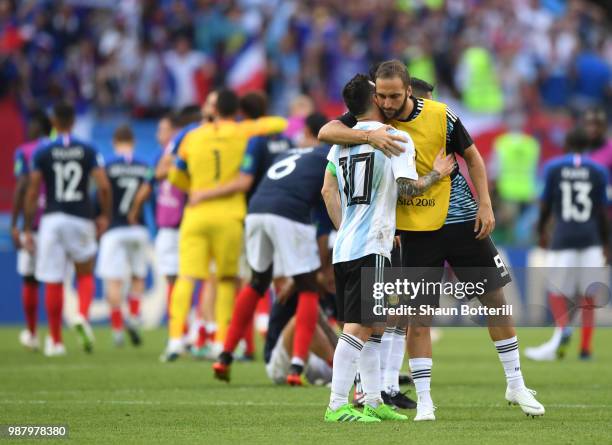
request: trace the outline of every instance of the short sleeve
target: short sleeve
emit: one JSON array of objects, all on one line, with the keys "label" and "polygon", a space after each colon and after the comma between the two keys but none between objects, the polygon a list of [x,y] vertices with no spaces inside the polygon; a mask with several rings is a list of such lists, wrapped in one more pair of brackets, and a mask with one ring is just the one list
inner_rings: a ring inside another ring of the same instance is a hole
[{"label": "short sleeve", "polygon": [[15,153],[14,164],[14,173],[15,179],[26,175],[29,173],[29,167],[23,151],[19,150]]},{"label": "short sleeve", "polygon": [[473,140],[463,125],[461,121],[450,108],[447,108],[447,154],[454,153],[458,154],[463,157],[466,149],[473,145]]},{"label": "short sleeve", "polygon": [[41,149],[37,149],[32,157],[30,166],[32,171],[33,170],[38,170],[38,171],[42,170],[42,164],[43,160],[42,158],[43,150]]},{"label": "short sleeve", "polygon": [[358,122],[354,115],[352,115],[352,114],[348,112],[343,115],[337,118],[336,120],[340,121],[341,123],[350,128],[353,128],[357,123]]},{"label": "short sleeve", "polygon": [[551,181],[552,183],[551,165],[547,163],[544,167],[542,177],[543,175],[544,185],[541,196],[541,200],[549,202],[552,198],[552,186]]},{"label": "short sleeve", "polygon": [[406,132],[394,131],[392,132],[403,136],[408,140],[401,143],[404,150],[400,155],[391,157],[392,168],[395,179],[405,178],[417,180],[419,176],[416,170],[416,159],[415,161],[416,153],[414,143],[411,137]]},{"label": "short sleeve", "polygon": [[316,234],[317,238],[322,236],[329,235],[334,229],[331,219],[329,217],[327,210],[323,201],[321,201],[313,208],[311,216],[312,216],[312,220],[316,228]]},{"label": "short sleeve", "polygon": [[253,175],[256,173],[259,156],[260,137],[254,137],[249,139],[245,153],[241,164],[240,171],[246,174]]}]

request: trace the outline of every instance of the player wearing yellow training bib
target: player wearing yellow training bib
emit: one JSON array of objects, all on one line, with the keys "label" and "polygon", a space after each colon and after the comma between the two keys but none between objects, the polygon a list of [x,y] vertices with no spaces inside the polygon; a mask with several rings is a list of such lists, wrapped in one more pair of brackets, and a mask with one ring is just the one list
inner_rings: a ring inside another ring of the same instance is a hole
[{"label": "player wearing yellow training bib", "polygon": [[[411,194],[415,198],[398,201],[396,216],[401,239],[402,263],[412,281],[423,279],[428,285],[441,282],[445,262],[451,265],[460,282],[482,287],[484,291],[465,296],[469,299],[477,297],[482,305],[495,311],[507,305],[502,287],[510,281],[510,275],[489,236],[495,224],[488,188],[484,163],[471,138],[459,119],[444,103],[412,97],[410,77],[404,64],[396,60],[381,63],[375,74],[375,99],[386,119],[392,126],[409,134],[415,144],[417,172],[420,176],[430,168],[439,150],[444,147],[447,154],[464,157],[478,196],[474,197],[463,175],[456,170],[449,180],[439,182],[424,192]],[[524,413],[534,416],[544,415],[545,409],[534,397],[535,392],[526,388],[521,371],[517,339],[512,315],[488,316],[489,334],[496,348],[505,373],[507,384],[505,399],[520,406]],[[431,317],[418,315],[411,317],[408,335],[409,362],[418,396],[416,421],[435,420],[434,407],[430,394],[432,355],[430,332]],[[392,154],[393,136],[386,133],[386,129],[369,131],[351,130],[338,121],[327,124],[318,135],[325,142],[346,145],[367,143]],[[440,296],[424,291],[414,297],[421,306],[438,306]]]},{"label": "player wearing yellow training bib", "polygon": [[208,200],[196,202],[192,197],[232,181],[237,177],[248,140],[252,136],[282,132],[287,124],[285,119],[278,117],[269,117],[238,122],[234,119],[239,107],[238,97],[231,90],[221,90],[218,95],[216,110],[217,115],[214,123],[207,123],[187,133],[178,149],[176,165],[170,172],[168,181],[188,192],[191,198],[190,203],[185,209],[179,232],[179,276],[172,294],[169,327],[170,340],[164,359],[173,361],[183,349],[182,338],[184,323],[187,317],[196,280],[208,279],[211,260],[215,262],[218,280],[216,309],[217,319],[217,337],[221,340],[224,336],[231,315],[243,235],[243,222],[246,212],[245,194],[240,192]]}]

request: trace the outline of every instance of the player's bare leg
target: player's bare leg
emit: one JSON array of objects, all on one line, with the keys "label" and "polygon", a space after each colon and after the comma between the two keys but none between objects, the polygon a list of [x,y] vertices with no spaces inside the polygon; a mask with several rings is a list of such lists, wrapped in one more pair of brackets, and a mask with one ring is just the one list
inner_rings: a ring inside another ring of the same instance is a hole
[{"label": "player's bare leg", "polygon": [[[535,391],[528,389],[525,385],[521,370],[518,343],[512,315],[496,315],[487,317],[488,328],[490,337],[496,348],[506,376],[507,386],[505,398],[511,404],[519,405],[526,415],[539,416],[545,414],[545,409],[535,398]],[[488,308],[503,308],[506,302],[502,288],[484,294],[479,301]]]},{"label": "player's bare leg", "polygon": [[81,342],[85,351],[88,352],[93,352],[94,337],[93,332],[89,323],[89,309],[93,300],[95,289],[95,282],[93,274],[94,269],[95,257],[92,257],[91,259],[81,263],[75,263],[75,270],[77,278],[77,289],[79,304],[79,314],[76,321],[75,326]]}]

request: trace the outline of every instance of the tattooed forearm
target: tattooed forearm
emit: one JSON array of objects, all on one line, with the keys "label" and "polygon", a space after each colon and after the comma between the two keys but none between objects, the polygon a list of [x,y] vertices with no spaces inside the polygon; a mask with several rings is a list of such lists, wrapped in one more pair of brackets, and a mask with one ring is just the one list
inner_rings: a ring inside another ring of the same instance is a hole
[{"label": "tattooed forearm", "polygon": [[397,180],[399,197],[405,199],[420,195],[428,189],[441,178],[439,171],[433,170],[432,171],[416,180],[405,178],[400,178]]}]

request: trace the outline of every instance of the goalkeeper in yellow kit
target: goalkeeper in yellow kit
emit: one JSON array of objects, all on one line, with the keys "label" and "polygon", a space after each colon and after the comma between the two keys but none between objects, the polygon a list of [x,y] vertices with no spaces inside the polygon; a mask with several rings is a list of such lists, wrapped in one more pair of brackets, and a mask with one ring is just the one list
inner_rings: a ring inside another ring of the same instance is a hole
[{"label": "goalkeeper in yellow kit", "polygon": [[[185,209],[179,232],[179,275],[172,293],[169,326],[169,340],[162,361],[174,361],[183,350],[183,327],[189,312],[193,292],[197,280],[206,280],[209,276],[211,259],[215,262],[218,281],[216,306],[217,336],[223,339],[232,313],[243,235],[243,222],[246,212],[246,202],[244,193],[239,192],[213,199],[197,202],[193,199]],[[178,149],[176,164],[170,172],[168,181],[190,193],[191,197],[229,182],[237,177],[248,140],[252,136],[282,132],[286,127],[288,121],[279,117],[267,117],[237,122],[235,118],[239,108],[239,100],[236,94],[230,90],[221,90],[218,94],[215,121],[201,125],[187,133]]]}]

